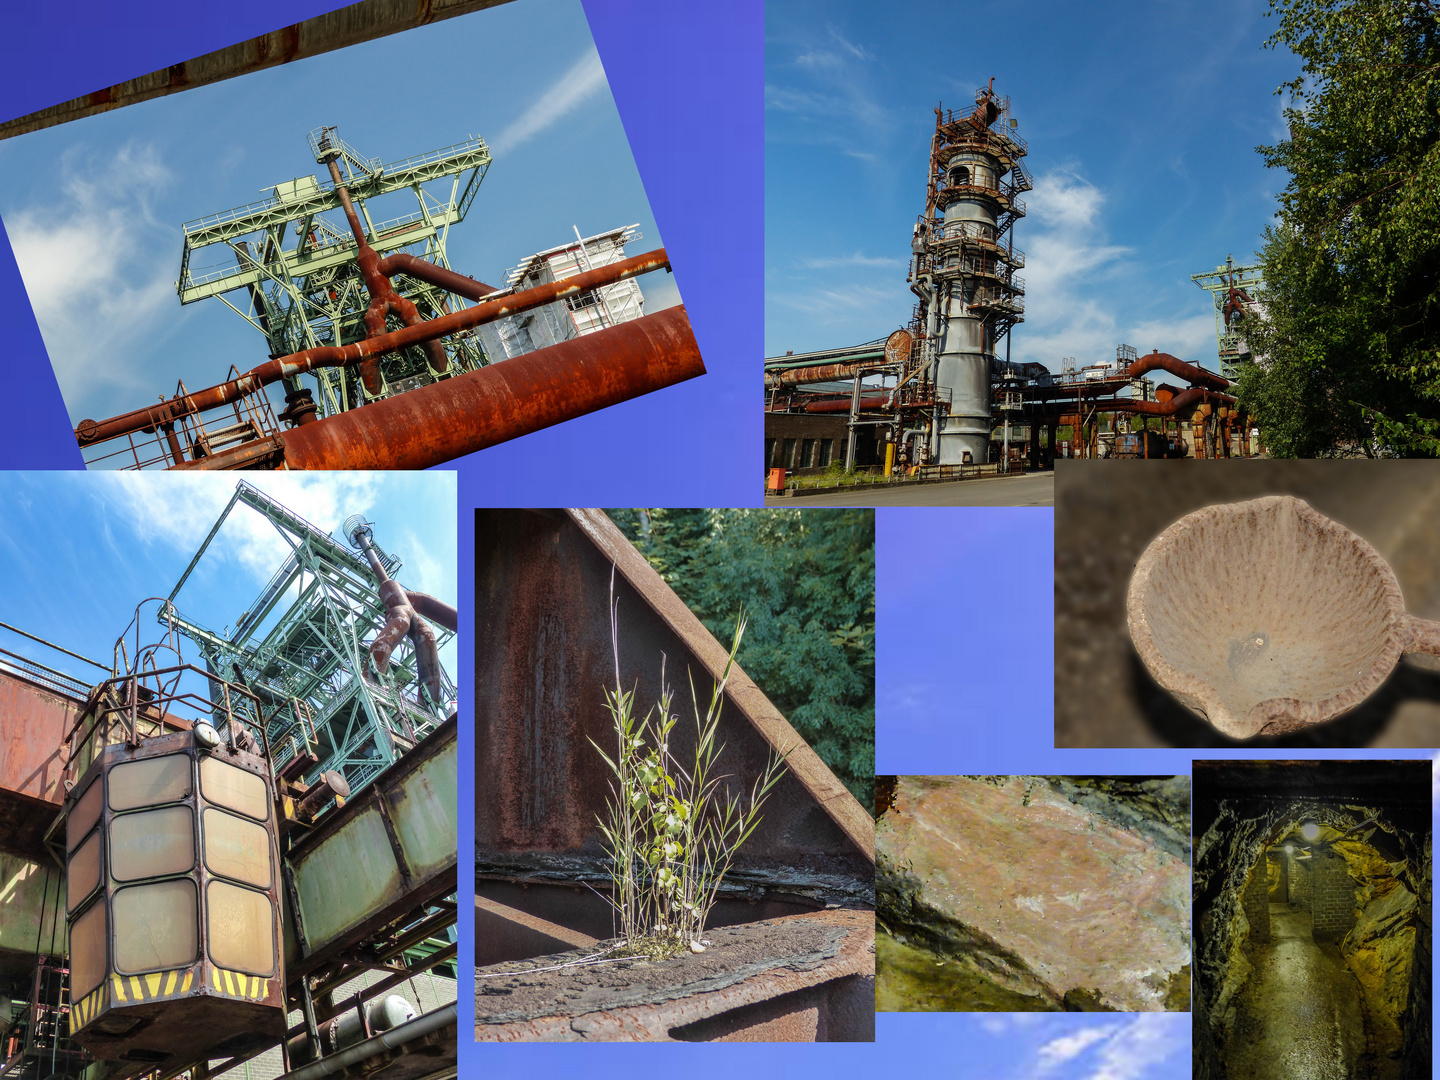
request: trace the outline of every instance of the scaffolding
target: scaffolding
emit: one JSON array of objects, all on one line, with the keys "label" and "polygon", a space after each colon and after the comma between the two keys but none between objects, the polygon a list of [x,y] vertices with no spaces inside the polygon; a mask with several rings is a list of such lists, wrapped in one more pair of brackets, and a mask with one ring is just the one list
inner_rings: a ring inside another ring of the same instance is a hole
[{"label": "scaffolding", "polygon": [[[343,216],[333,221],[325,215],[343,211],[336,181],[309,175],[274,184],[267,199],[184,223],[178,294],[183,305],[217,297],[264,335],[272,358],[323,345],[344,345],[367,338],[364,316],[371,301],[358,260],[358,244]],[[446,246],[450,227],[464,220],[492,160],[486,143],[479,137],[392,164],[364,156],[327,126],[309,133],[310,151],[319,165],[335,160],[373,250],[382,256],[404,250],[448,270]],[[392,396],[447,376],[483,367],[488,361],[475,333],[453,334],[444,342],[450,363],[443,377],[429,368],[424,350],[412,346],[381,361],[385,388],[379,395],[363,393],[354,369],[328,367],[311,372],[318,415],[329,416],[355,408],[369,398]],[[423,319],[431,319],[458,309],[453,295],[442,288],[402,273],[394,276],[394,291],[414,304]],[[402,193],[413,197],[413,209],[401,213],[394,204]],[[388,196],[386,218],[371,214],[371,204]],[[284,380],[291,395],[302,388],[300,376]],[[237,302],[227,294],[243,293]]]},{"label": "scaffolding", "polygon": [[1241,365],[1254,359],[1245,337],[1244,324],[1246,317],[1264,315],[1264,291],[1263,268],[1259,265],[1236,265],[1232,256],[1227,256],[1227,261],[1213,270],[1191,276],[1191,280],[1212,295],[1215,313],[1217,342],[1221,373],[1232,381],[1239,379]]},{"label": "scaffolding", "polygon": [[[454,708],[455,686],[442,668],[438,700],[421,686],[414,649],[401,643],[382,674],[369,662],[367,641],[386,623],[386,609],[374,573],[360,553],[243,481],[163,604],[157,617],[197,644],[207,670],[219,678],[245,687],[268,707],[265,730],[271,751],[271,767],[279,774],[291,760],[309,754],[317,760],[303,769],[307,778],[338,771],[356,792],[438,726]],[[242,505],[268,519],[291,549],[291,553],[232,628],[218,633],[181,614],[174,601],[232,512]],[[403,566],[400,560],[373,545],[387,573],[394,578]],[[437,646],[454,638],[452,630],[437,628]]]}]

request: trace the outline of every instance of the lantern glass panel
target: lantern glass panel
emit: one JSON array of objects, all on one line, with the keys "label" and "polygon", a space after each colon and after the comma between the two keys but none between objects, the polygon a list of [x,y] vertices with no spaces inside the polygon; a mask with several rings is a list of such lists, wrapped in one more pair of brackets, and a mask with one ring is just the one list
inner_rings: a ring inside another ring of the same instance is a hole
[{"label": "lantern glass panel", "polygon": [[100,816],[103,785],[97,777],[79,798],[67,818],[67,847],[72,850],[83,840]]},{"label": "lantern glass panel", "polygon": [[121,974],[140,974],[188,965],[197,959],[197,908],[195,885],[187,878],[129,887],[116,892],[113,898],[115,967]]},{"label": "lantern glass panel", "polygon": [[275,965],[273,906],[266,894],[214,879],[207,887],[207,940],[211,960],[219,967],[265,977],[273,974]]},{"label": "lantern glass panel", "polygon": [[106,973],[106,908],[103,900],[96,903],[74,921],[69,931],[71,1001],[79,1001],[103,981]]},{"label": "lantern glass panel", "polygon": [[110,806],[112,810],[123,810],[177,801],[191,793],[190,757],[184,754],[173,754],[159,757],[121,763],[110,770],[108,777]]},{"label": "lantern glass panel", "polygon": [[101,874],[101,830],[93,830],[89,838],[72,853],[67,864],[66,884],[67,888],[67,911],[72,912],[93,892],[100,882]]},{"label": "lantern glass panel", "polygon": [[202,793],[208,802],[234,810],[249,817],[262,821],[269,820],[270,810],[266,781],[258,775],[235,767],[211,757],[204,757],[200,765],[201,787]]},{"label": "lantern glass panel", "polygon": [[112,876],[118,881],[129,881],[186,872],[193,868],[195,861],[195,845],[192,808],[182,805],[114,817],[110,826],[110,859]]},{"label": "lantern glass panel", "polygon": [[207,808],[203,811],[205,864],[212,873],[236,879],[266,890],[271,884],[270,836],[263,826],[217,809]]}]

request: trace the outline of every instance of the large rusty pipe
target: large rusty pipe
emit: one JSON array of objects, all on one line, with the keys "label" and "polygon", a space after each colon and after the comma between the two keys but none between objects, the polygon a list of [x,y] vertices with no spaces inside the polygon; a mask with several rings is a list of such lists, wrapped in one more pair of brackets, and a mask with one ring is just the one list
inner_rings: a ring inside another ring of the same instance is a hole
[{"label": "large rusty pipe", "polygon": [[323,346],[271,360],[226,383],[183,395],[100,422],[85,420],[74,431],[81,447],[133,433],[154,430],[158,424],[229,404],[268,384],[322,367],[345,366],[464,330],[608,284],[669,267],[668,256],[663,248],[555,282],[549,283],[398,330],[344,346]]},{"label": "large rusty pipe", "polygon": [[842,379],[852,379],[859,369],[868,369],[876,366],[872,361],[863,364],[849,363],[841,363],[803,367],[766,374],[766,388],[788,387],[823,381]]},{"label": "large rusty pipe", "polygon": [[678,306],[445,380],[284,433],[285,464],[292,469],[415,469],[426,468],[706,373],[684,307]]},{"label": "large rusty pipe", "polygon": [[1212,390],[1226,390],[1230,385],[1229,380],[1223,377],[1182,361],[1172,355],[1156,351],[1141,357],[1125,369],[1125,374],[1131,378],[1138,378],[1150,371],[1160,369],[1184,379],[1193,385],[1205,387]]},{"label": "large rusty pipe", "polygon": [[477,301],[488,295],[499,291],[481,282],[405,252],[398,252],[382,259],[378,264],[380,271],[388,277],[401,272],[460,296]]},{"label": "large rusty pipe", "polygon": [[1104,409],[1147,415],[1170,416],[1194,404],[1207,401],[1213,401],[1232,406],[1236,404],[1236,399],[1228,395],[1220,394],[1198,387],[1191,387],[1176,395],[1167,402],[1150,401],[1122,400],[1105,404]]},{"label": "large rusty pipe", "polygon": [[[851,400],[844,400],[813,402],[805,405],[803,411],[809,413],[849,412],[851,407]],[[860,410],[876,410],[884,408],[889,400],[888,396],[861,399],[859,403]]]},{"label": "large rusty pipe", "polygon": [[[340,172],[336,158],[328,160],[328,168],[357,244],[357,259],[371,302],[364,317],[367,340],[385,334],[388,314],[396,314],[407,328],[423,323],[414,304],[396,293],[387,274],[380,269],[380,259],[369,243]],[[360,364],[361,380],[367,395],[374,398],[381,393],[383,384],[378,357],[369,357]],[[448,358],[441,343],[428,339],[422,343],[429,365],[438,375],[448,371]]]},{"label": "large rusty pipe", "polygon": [[[439,704],[442,692],[437,640],[433,630],[412,605],[409,593],[389,577],[374,547],[368,528],[357,531],[356,538],[379,583],[379,591],[386,608],[387,622],[371,644],[369,654],[375,670],[382,675],[387,670],[389,659],[401,637],[408,635],[415,651],[418,678],[433,704]],[[432,596],[425,599],[438,603]]]},{"label": "large rusty pipe", "polygon": [[454,633],[458,633],[458,613],[456,608],[428,594],[406,589],[406,595],[412,607],[420,614]]}]

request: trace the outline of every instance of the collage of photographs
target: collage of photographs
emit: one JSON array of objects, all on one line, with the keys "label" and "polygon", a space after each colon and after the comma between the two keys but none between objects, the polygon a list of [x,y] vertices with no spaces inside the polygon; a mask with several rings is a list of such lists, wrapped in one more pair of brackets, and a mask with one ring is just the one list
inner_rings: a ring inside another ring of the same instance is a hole
[{"label": "collage of photographs", "polygon": [[807,1080],[893,1071],[967,1080],[1430,1080],[1433,1068],[1432,845],[1440,753],[1440,10],[1436,0],[1267,0],[865,4],[814,0],[71,0],[10,9],[0,44],[0,290],[10,297],[0,484],[0,1080],[408,1080],[681,1077]]}]

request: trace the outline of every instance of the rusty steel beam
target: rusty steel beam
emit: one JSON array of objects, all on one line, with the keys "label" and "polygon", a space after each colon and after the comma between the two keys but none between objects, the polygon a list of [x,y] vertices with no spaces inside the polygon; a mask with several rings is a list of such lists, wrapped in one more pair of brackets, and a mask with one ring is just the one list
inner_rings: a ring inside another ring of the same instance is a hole
[{"label": "rusty steel beam", "polygon": [[[610,798],[606,768],[589,740],[605,745],[615,736],[600,690],[616,681],[609,610],[612,568],[619,623],[619,681],[646,708],[659,697],[662,656],[683,718],[671,735],[670,752],[683,762],[694,752],[696,728],[690,705],[690,679],[704,701],[727,663],[729,649],[717,641],[601,510],[554,511],[480,510],[476,522],[476,635],[482,643],[475,666],[476,776],[486,778],[486,797],[476,802],[476,871],[479,876],[608,886],[611,871],[601,852],[596,821]],[[874,905],[874,824],[872,818],[739,666],[731,669],[719,720],[724,790],[743,798],[774,752],[789,751],[786,773],[773,789],[758,828],[738,854],[720,896],[745,901],[783,900],[817,905]],[[533,901],[514,893],[504,902],[537,914]]]},{"label": "rusty steel beam", "polygon": [[286,467],[294,469],[423,469],[706,373],[684,308],[678,306],[399,395],[283,433]]},{"label": "rusty steel beam", "polygon": [[[562,298],[657,270],[669,268],[668,256],[663,248],[563,279],[343,346],[322,346],[271,360],[228,382],[171,399],[103,421],[83,420],[74,431],[81,448],[142,431],[150,432],[167,422],[232,403],[266,385],[320,368],[349,366],[547,304]],[[319,426],[310,423],[297,430]]]},{"label": "rusty steel beam", "polygon": [[436,21],[497,5],[505,0],[364,0],[250,39],[0,124],[0,140],[144,101],[353,45]]},{"label": "rusty steel beam", "polygon": [[[602,997],[595,987],[572,995],[558,979],[552,1001],[541,998],[532,1008],[516,1007],[506,994],[478,994],[475,1039],[482,1042],[559,1041],[869,1041],[874,1039],[874,913],[839,909],[785,917],[756,925],[775,935],[761,957],[737,972],[708,971],[696,981],[686,983],[686,968],[693,958],[663,962],[674,973],[674,984],[614,990]],[[502,965],[476,970],[477,985],[502,989],[518,980],[528,988],[546,982],[546,975],[524,975],[524,965]],[[787,955],[779,937],[822,937],[822,944]],[[750,929],[742,926],[708,932],[720,951]]]}]

